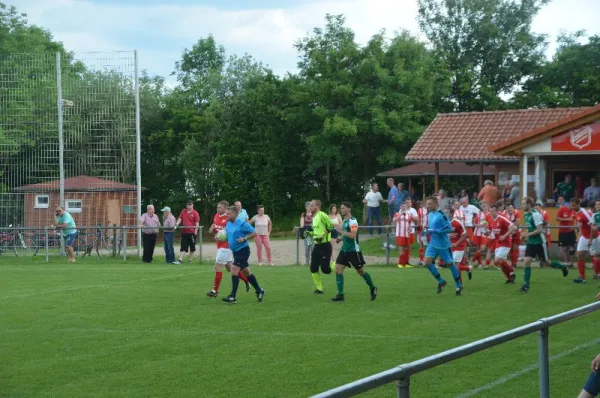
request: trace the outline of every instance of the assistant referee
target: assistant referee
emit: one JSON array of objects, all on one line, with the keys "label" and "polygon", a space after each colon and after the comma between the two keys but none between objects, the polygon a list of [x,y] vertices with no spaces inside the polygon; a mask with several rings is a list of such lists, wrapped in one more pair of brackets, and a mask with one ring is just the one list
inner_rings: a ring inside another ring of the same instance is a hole
[{"label": "assistant referee", "polygon": [[331,258],[332,254],[331,237],[331,233],[334,229],[334,225],[326,212],[321,211],[321,202],[317,200],[310,201],[310,210],[314,216],[312,222],[312,231],[314,246],[311,257],[310,270],[316,289],[313,294],[323,294],[323,290],[322,281],[319,269],[325,274],[331,274]]}]

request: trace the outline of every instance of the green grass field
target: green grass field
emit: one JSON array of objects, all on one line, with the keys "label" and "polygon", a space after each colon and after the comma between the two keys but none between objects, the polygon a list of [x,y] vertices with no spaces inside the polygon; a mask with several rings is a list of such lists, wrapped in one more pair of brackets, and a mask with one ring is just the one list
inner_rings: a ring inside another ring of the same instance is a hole
[{"label": "green grass field", "polygon": [[[352,270],[346,272],[346,302],[333,304],[329,299],[335,294],[334,275],[324,277],[326,296],[313,296],[312,280],[306,267],[255,268],[256,275],[268,293],[259,305],[252,293],[240,292],[238,304],[231,306],[203,295],[212,285],[213,273],[211,265],[177,266],[103,260],[93,257],[69,266],[55,257],[48,265],[40,259],[2,257],[0,261],[0,397],[140,397],[157,396],[194,397],[303,397],[398,365],[591,302],[598,290],[597,284],[575,285],[552,269],[533,269],[532,291],[526,295],[517,294],[515,285],[504,285],[500,271],[476,271],[472,281],[467,281],[463,297],[455,297],[452,286],[436,296],[435,283],[426,270],[373,266],[370,271],[380,291],[377,301],[369,302],[367,286]],[[417,397],[454,397],[495,382],[494,386],[475,395],[485,397],[537,397],[537,370],[529,367],[537,362],[537,335],[532,335],[412,377],[412,394]],[[587,377],[590,360],[600,351],[597,324],[600,314],[593,314],[550,329],[551,367],[551,392],[556,397],[576,396]],[[391,385],[365,396],[391,396],[395,388]],[[230,281],[224,278],[222,293],[229,291]]]}]

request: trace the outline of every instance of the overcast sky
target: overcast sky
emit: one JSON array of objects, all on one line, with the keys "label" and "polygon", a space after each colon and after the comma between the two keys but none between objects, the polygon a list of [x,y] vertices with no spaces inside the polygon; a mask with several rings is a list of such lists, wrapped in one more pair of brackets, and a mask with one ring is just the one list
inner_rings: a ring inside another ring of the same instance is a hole
[{"label": "overcast sky", "polygon": [[[404,28],[418,35],[417,16],[417,0],[252,0],[3,0],[28,14],[29,22],[49,29],[57,40],[62,41],[68,49],[76,52],[138,49],[141,69],[147,69],[150,74],[169,75],[184,49],[189,48],[200,38],[212,33],[219,44],[224,45],[228,53],[249,54],[266,64],[279,74],[296,70],[297,55],[292,43],[317,26],[322,26],[325,14],[345,14],[348,24],[355,32],[360,44],[382,29],[393,31]],[[555,50],[555,37],[562,31],[586,30],[590,34],[600,34],[600,0],[553,0],[534,20],[533,31],[550,35],[549,55]]]}]

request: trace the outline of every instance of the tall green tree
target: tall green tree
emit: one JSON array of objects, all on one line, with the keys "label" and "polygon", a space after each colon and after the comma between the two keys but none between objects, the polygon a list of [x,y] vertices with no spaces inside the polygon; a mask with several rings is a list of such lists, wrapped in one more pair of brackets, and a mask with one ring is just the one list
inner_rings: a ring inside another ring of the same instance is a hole
[{"label": "tall green tree", "polygon": [[522,88],[512,101],[512,105],[517,108],[540,107],[551,107],[592,106],[600,103],[600,35],[595,35],[588,38],[587,42],[583,42],[585,38],[583,31],[570,35],[561,35],[558,40],[558,48],[552,59],[539,67],[531,78],[525,82]]},{"label": "tall green tree", "polygon": [[451,74],[451,92],[448,98],[453,109],[457,111],[475,111],[501,109],[506,107],[503,97],[510,95],[529,77],[544,60],[545,36],[533,33],[531,29],[532,20],[543,5],[547,4],[550,0],[418,0],[419,8],[419,25],[439,57]]}]

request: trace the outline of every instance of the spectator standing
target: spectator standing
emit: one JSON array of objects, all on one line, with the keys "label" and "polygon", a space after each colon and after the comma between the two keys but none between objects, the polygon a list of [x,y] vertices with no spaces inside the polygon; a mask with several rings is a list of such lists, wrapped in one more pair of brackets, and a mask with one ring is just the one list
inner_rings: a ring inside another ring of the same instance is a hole
[{"label": "spectator standing", "polygon": [[556,188],[554,191],[556,196],[563,196],[566,202],[570,202],[574,198],[575,192],[575,185],[572,180],[572,175],[566,175],[563,182],[558,183]]},{"label": "spectator standing", "polygon": [[183,228],[181,231],[181,243],[179,261],[181,263],[185,255],[189,250],[188,263],[191,263],[192,258],[196,249],[196,237],[199,227],[200,218],[198,213],[193,206],[193,201],[188,201],[186,204],[186,208],[182,210],[176,222],[176,226],[182,225],[189,228]]},{"label": "spectator standing", "polygon": [[74,263],[75,259],[73,245],[77,236],[77,231],[75,222],[71,214],[66,211],[63,207],[56,207],[56,221],[57,225],[51,225],[51,228],[61,230],[64,241],[65,249],[69,263]]},{"label": "spectator standing", "polygon": [[598,200],[600,200],[600,188],[597,184],[597,179],[596,177],[592,177],[590,181],[590,186],[586,187],[584,191],[583,196],[586,204],[588,203],[592,203]]},{"label": "spectator standing", "polygon": [[336,204],[331,204],[329,210],[329,217],[333,224],[334,228],[331,232],[332,244],[332,248],[331,265],[332,269],[335,269],[335,259],[337,258],[335,254],[335,248],[334,244],[338,242],[334,241],[338,238],[339,232],[339,228],[342,224],[342,218],[339,213]]},{"label": "spectator standing", "polygon": [[404,189],[404,184],[402,183],[398,183],[399,200],[399,204],[405,203],[407,199],[410,199],[410,195],[408,191]]},{"label": "spectator standing", "polygon": [[393,178],[387,178],[387,184],[390,189],[387,199],[388,209],[388,214],[390,222],[391,223],[395,215],[398,211],[402,202],[400,200],[398,188],[396,186]]},{"label": "spectator standing", "polygon": [[153,205],[147,205],[147,212],[142,215],[140,219],[140,226],[142,227],[143,245],[143,253],[142,260],[146,263],[151,263],[153,259],[153,255],[156,243],[158,231],[160,224],[158,217],[155,213],[155,209]]},{"label": "spectator standing", "polygon": [[240,201],[236,201],[234,204],[238,212],[238,219],[239,219],[244,222],[248,222],[249,221],[249,217],[247,212],[244,208],[243,210],[242,204]]},{"label": "spectator standing", "polygon": [[176,260],[174,250],[174,234],[176,223],[174,216],[172,215],[170,207],[166,206],[160,210],[163,212],[163,224],[164,228],[163,237],[163,243],[165,254],[166,262],[169,264],[180,264],[180,262]]},{"label": "spectator standing", "polygon": [[484,182],[484,186],[479,193],[477,197],[480,201],[485,202],[489,205],[496,204],[501,199],[500,194],[498,188],[494,186],[493,182],[491,180],[487,180]]},{"label": "spectator standing", "polygon": [[503,191],[502,197],[505,203],[506,202],[510,201],[511,188],[511,181],[509,180],[510,181],[506,181],[504,190]]},{"label": "spectator standing", "polygon": [[444,209],[452,205],[453,201],[453,199],[448,197],[446,192],[443,188],[439,190],[438,198],[438,202],[441,209]]},{"label": "spectator standing", "polygon": [[[363,203],[367,205],[368,212],[367,213],[367,221],[369,226],[372,227],[374,219],[376,219],[379,227],[378,232],[380,236],[382,233],[382,217],[380,204],[384,201],[382,196],[378,189],[378,184],[374,182],[371,186],[371,191],[367,193],[364,199],[363,198]],[[372,236],[375,229],[370,228],[368,233]]]},{"label": "spectator standing", "polygon": [[583,199],[585,185],[582,178],[578,175],[575,179],[575,197],[581,199]]},{"label": "spectator standing", "polygon": [[300,228],[299,232],[301,237],[305,240],[305,264],[309,266],[312,253],[313,244],[311,236],[308,233],[312,226],[313,215],[311,210],[310,201],[305,202],[305,212],[302,213],[300,219]]},{"label": "spectator standing", "polygon": [[263,205],[258,205],[257,210],[257,214],[249,222],[250,224],[254,224],[256,234],[255,241],[257,252],[258,265],[263,266],[262,249],[264,245],[269,266],[273,266],[272,258],[272,254],[270,242],[270,236],[272,229],[272,223],[270,217],[265,214],[264,207]]},{"label": "spectator standing", "polygon": [[510,192],[508,200],[516,210],[520,207],[521,202],[520,197],[519,199],[520,195],[519,183],[514,181],[510,181],[509,184],[510,188]]}]

